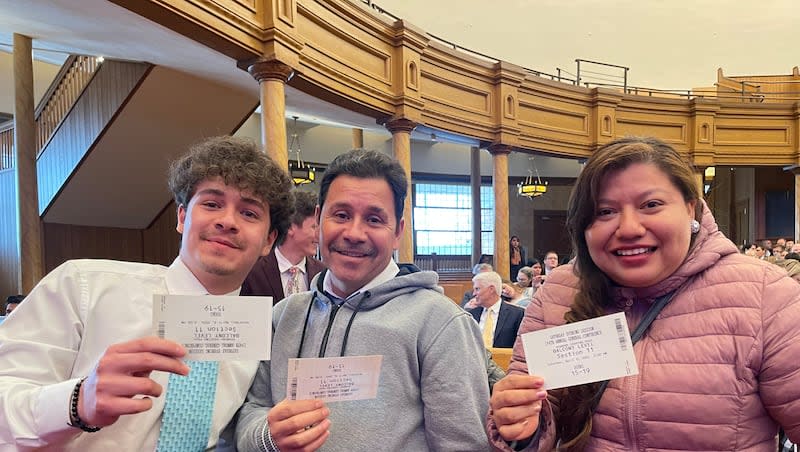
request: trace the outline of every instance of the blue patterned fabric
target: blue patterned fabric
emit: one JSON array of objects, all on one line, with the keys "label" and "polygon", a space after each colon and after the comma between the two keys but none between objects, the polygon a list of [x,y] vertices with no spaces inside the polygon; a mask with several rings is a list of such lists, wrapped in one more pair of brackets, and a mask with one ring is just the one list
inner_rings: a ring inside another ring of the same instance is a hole
[{"label": "blue patterned fabric", "polygon": [[213,410],[218,368],[218,361],[190,361],[185,362],[190,368],[189,375],[184,377],[176,374],[171,374],[168,383],[164,410],[157,448],[157,452],[196,452],[205,450],[208,442]]}]

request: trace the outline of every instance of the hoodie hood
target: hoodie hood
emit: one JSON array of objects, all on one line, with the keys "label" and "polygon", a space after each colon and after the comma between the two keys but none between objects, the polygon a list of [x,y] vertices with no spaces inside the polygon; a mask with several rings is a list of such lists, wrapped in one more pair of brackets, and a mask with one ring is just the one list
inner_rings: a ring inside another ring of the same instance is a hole
[{"label": "hoodie hood", "polygon": [[[412,264],[398,264],[399,271],[395,277],[384,283],[350,297],[342,305],[352,310],[367,311],[376,308],[397,297],[422,289],[428,289],[443,293],[443,289],[438,284],[438,274],[431,271],[423,271]],[[313,278],[311,285],[314,298],[324,300],[333,303],[340,298],[328,293],[323,290],[323,281],[329,269],[327,268]]]}]

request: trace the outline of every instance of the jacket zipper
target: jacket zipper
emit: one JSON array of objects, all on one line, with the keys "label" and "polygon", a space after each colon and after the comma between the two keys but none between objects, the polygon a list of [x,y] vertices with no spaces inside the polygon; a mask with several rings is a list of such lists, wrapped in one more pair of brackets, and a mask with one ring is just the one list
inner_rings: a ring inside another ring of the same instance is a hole
[{"label": "jacket zipper", "polygon": [[[623,399],[625,402],[623,409],[623,415],[625,420],[626,430],[626,442],[629,446],[629,451],[636,452],[640,450],[637,433],[636,422],[639,416],[641,379],[643,370],[643,366],[639,366],[639,374],[637,375],[626,377],[623,384]],[[634,347],[637,363],[643,363],[644,349],[646,346],[646,339],[643,338],[638,353]]]},{"label": "jacket zipper", "polygon": [[322,340],[318,357],[324,357],[326,350],[330,332],[332,327],[333,322],[338,311],[341,305],[335,304],[332,308],[332,310],[329,317],[329,321],[324,335]]}]

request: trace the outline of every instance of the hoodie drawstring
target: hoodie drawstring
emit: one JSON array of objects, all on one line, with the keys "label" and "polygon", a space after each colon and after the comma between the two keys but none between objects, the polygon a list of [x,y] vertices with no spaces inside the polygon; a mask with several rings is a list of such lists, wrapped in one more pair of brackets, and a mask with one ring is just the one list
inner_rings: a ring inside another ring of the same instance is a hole
[{"label": "hoodie drawstring", "polygon": [[[371,291],[366,291],[356,305],[346,327],[339,356],[345,356],[346,347],[348,342],[350,330],[357,312],[358,313],[363,302],[371,297]],[[336,313],[342,305],[334,305],[330,314],[328,323],[320,348],[318,357],[324,357],[327,347],[328,341]],[[303,347],[306,336],[310,316],[317,294],[313,294],[310,301],[305,318],[301,339],[297,354],[297,358],[301,357]]]}]

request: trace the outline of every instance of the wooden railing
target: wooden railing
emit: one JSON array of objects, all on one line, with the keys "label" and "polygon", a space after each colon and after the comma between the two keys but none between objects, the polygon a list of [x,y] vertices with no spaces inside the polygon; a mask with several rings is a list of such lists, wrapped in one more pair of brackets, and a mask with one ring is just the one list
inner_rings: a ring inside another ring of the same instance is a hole
[{"label": "wooden railing", "polygon": [[43,97],[36,110],[36,135],[37,155],[41,152],[63,120],[75,104],[77,100],[96,72],[101,60],[95,57],[78,55],[72,55],[67,60]]},{"label": "wooden railing", "polygon": [[14,159],[14,132],[13,121],[8,121],[8,122],[0,126],[0,170],[8,169],[13,167]]},{"label": "wooden railing", "polygon": [[[35,113],[37,157],[39,155],[77,100],[96,72],[100,62],[97,58],[89,56],[73,55],[67,59],[40,101]],[[10,121],[0,126],[0,170],[8,169],[14,167],[14,122]]]},{"label": "wooden railing", "polygon": [[433,253],[430,255],[417,255],[415,258],[415,265],[422,270],[434,271],[439,273],[456,272],[470,272],[472,267],[471,260],[471,256],[465,255],[439,255]]}]

